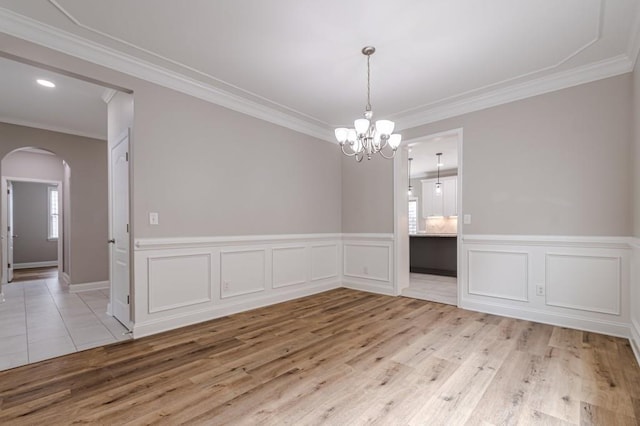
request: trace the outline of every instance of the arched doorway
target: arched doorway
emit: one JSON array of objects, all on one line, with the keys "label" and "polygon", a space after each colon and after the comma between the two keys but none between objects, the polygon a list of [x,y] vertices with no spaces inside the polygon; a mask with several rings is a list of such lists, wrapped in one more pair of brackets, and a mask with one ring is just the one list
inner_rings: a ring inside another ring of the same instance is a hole
[{"label": "arched doorway", "polygon": [[12,151],[2,158],[2,192],[3,196],[1,220],[2,224],[2,242],[1,246],[3,265],[1,282],[5,284],[13,280],[13,271],[19,269],[34,269],[55,266],[57,271],[56,278],[69,273],[69,244],[68,231],[69,226],[65,226],[66,213],[69,209],[69,186],[70,167],[64,159],[52,151],[37,147],[22,147]]}]

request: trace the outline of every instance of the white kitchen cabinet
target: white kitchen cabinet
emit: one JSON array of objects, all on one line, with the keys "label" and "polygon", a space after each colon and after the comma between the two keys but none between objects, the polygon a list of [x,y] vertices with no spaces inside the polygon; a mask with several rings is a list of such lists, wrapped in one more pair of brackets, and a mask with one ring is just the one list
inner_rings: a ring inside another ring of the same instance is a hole
[{"label": "white kitchen cabinet", "polygon": [[436,190],[436,185],[437,179],[429,179],[421,180],[422,186],[422,210],[424,218],[439,216],[457,216],[457,176],[440,177],[441,191],[439,194]]}]

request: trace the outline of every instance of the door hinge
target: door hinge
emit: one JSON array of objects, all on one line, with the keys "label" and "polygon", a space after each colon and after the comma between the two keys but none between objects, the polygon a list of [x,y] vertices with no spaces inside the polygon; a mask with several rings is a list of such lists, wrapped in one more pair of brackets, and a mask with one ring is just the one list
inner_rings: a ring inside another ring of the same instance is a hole
[{"label": "door hinge", "polygon": [[127,304],[130,304],[130,297],[128,294],[127,299]]},{"label": "door hinge", "polygon": [[129,224],[127,224],[126,227],[126,232],[129,233]]},{"label": "door hinge", "polygon": [[11,268],[11,264],[9,262],[8,264],[8,268]]},{"label": "door hinge", "polygon": [[126,152],[125,157],[126,157],[126,161],[129,161],[129,154],[130,153]]}]

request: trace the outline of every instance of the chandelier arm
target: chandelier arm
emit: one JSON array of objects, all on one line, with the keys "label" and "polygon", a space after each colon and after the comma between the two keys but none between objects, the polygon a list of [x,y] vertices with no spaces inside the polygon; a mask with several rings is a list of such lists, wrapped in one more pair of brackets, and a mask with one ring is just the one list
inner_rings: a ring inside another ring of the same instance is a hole
[{"label": "chandelier arm", "polygon": [[392,152],[391,156],[387,157],[381,149],[378,153],[384,158],[387,159],[392,159],[394,158],[397,151],[394,149]]},{"label": "chandelier arm", "polygon": [[357,155],[356,154],[356,152],[350,153],[346,152],[344,148],[344,144],[341,144],[341,148],[344,155],[352,157],[351,156]]},{"label": "chandelier arm", "polygon": [[356,161],[359,163],[363,161],[364,157],[364,153],[362,153],[359,157],[356,152],[355,157]]}]

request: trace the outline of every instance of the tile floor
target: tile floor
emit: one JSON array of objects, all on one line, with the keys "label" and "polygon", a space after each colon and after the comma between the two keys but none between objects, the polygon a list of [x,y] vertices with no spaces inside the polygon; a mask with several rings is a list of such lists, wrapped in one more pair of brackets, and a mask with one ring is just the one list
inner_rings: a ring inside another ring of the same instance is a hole
[{"label": "tile floor", "polygon": [[452,277],[414,273],[410,273],[410,286],[402,291],[402,295],[415,298],[453,305],[457,307],[457,277]]},{"label": "tile floor", "polygon": [[56,279],[43,279],[3,285],[5,301],[0,303],[0,370],[7,369],[123,340],[129,340],[129,336],[125,334],[126,330],[117,320],[106,314],[109,297],[108,290],[96,290],[73,294],[68,292],[67,287]]}]

